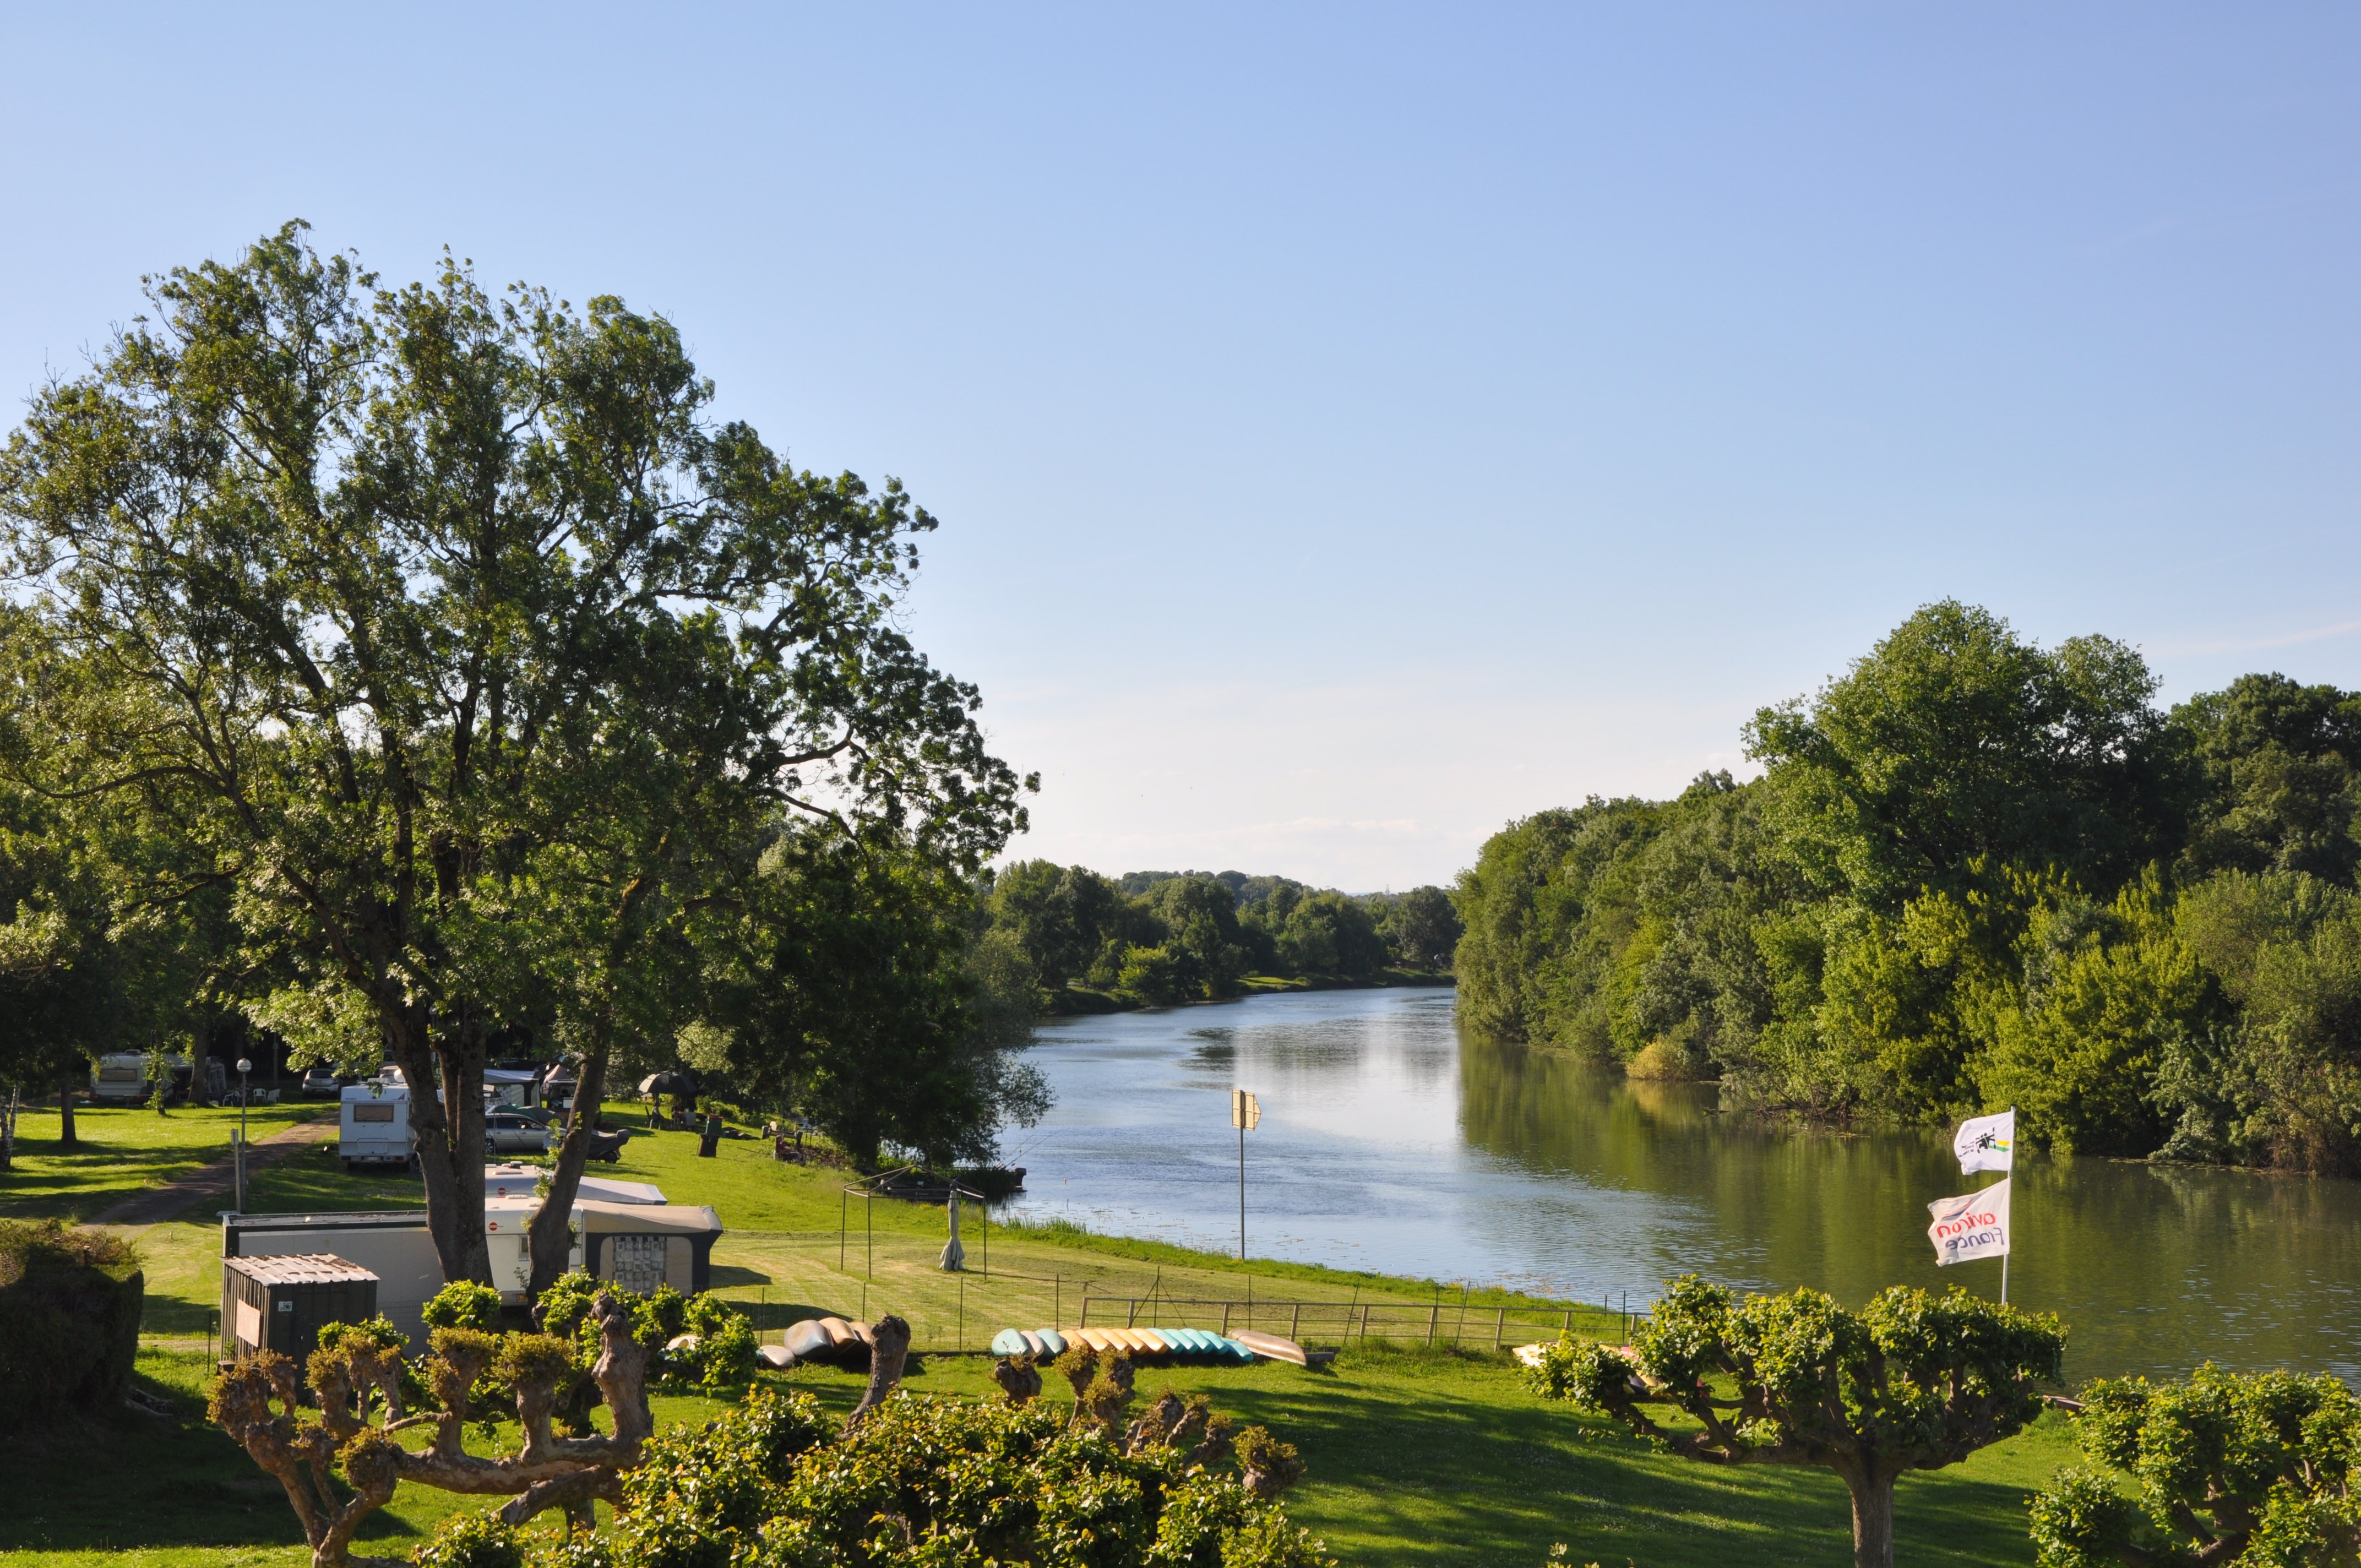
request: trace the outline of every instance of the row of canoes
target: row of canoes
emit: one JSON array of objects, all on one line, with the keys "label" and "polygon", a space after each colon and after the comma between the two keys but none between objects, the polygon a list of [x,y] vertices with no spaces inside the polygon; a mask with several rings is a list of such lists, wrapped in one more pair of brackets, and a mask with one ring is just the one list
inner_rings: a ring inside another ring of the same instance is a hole
[{"label": "row of canoes", "polygon": [[1081,1328],[1067,1331],[1004,1329],[992,1340],[991,1352],[1001,1356],[1029,1355],[1044,1360],[1060,1355],[1071,1344],[1142,1358],[1171,1358],[1247,1364],[1257,1358],[1287,1361],[1298,1365],[1309,1365],[1310,1358],[1301,1345],[1279,1336],[1243,1331],[1226,1336],[1203,1330],[1179,1328]]},{"label": "row of canoes", "polygon": [[781,1346],[761,1346],[757,1354],[767,1364],[781,1368],[805,1362],[834,1362],[866,1366],[875,1341],[871,1326],[829,1316],[791,1324]]},{"label": "row of canoes", "polygon": [[[991,1343],[991,1354],[1001,1356],[1031,1355],[1043,1362],[1062,1354],[1071,1344],[1141,1359],[1176,1359],[1246,1365],[1260,1358],[1309,1366],[1326,1353],[1307,1353],[1290,1339],[1243,1330],[1226,1336],[1203,1330],[1166,1328],[1002,1330]],[[866,1366],[875,1340],[871,1325],[828,1316],[796,1322],[787,1330],[782,1344],[762,1346],[759,1353],[764,1363],[779,1368],[814,1361]]]}]

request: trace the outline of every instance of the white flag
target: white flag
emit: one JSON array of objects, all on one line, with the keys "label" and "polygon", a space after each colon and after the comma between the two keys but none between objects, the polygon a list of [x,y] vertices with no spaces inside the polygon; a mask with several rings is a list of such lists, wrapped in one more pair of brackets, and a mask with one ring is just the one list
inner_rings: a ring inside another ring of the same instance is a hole
[{"label": "white flag", "polygon": [[1938,1267],[1988,1256],[2004,1256],[2009,1253],[2010,1180],[2004,1180],[1976,1192],[1942,1200],[1927,1204],[1933,1219],[1927,1233],[1937,1248]]},{"label": "white flag", "polygon": [[1965,1175],[1982,1170],[2012,1170],[2015,1109],[2002,1113],[1967,1120],[1960,1124],[1954,1140],[1954,1149]]}]

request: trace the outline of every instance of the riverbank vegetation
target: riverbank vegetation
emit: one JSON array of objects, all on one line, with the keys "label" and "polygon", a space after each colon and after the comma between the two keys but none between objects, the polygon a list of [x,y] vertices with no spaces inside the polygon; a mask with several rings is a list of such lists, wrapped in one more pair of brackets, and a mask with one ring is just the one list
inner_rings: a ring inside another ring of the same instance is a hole
[{"label": "riverbank vegetation", "polygon": [[1022,955],[1049,1012],[1224,998],[1291,985],[1402,983],[1441,978],[1462,930],[1449,896],[1438,886],[1358,896],[1315,889],[1283,877],[1236,872],[1134,872],[1114,880],[1082,867],[1036,860],[1016,862],[997,872],[985,903],[994,937]]},{"label": "riverbank vegetation", "polygon": [[2077,1151],[2361,1171],[2361,695],[2257,674],[2166,710],[2136,651],[2099,636],[2041,649],[1985,611],[1949,601],[1925,608],[1815,696],[1757,713],[1744,738],[1763,775],[1749,784],[1710,773],[1673,801],[1600,800],[1519,820],[1489,839],[1454,893],[1467,929],[1455,953],[1462,1015],[1479,1027],[1662,1076],[1720,1077],[1736,1101],[1832,1119],[1877,1116],[1933,1123],[2014,1102],[2026,1136]]}]

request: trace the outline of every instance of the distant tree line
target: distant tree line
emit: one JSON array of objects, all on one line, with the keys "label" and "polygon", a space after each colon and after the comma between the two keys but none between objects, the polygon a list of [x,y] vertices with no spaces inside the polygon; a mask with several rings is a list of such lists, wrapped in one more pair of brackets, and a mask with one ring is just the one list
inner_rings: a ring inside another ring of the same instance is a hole
[{"label": "distant tree line", "polygon": [[1035,860],[1016,862],[998,872],[985,903],[994,936],[1012,945],[1053,1007],[1067,989],[1078,986],[1135,1003],[1237,996],[1254,977],[1367,984],[1388,972],[1435,973],[1447,968],[1462,929],[1448,895],[1437,886],[1358,896],[1315,889],[1283,877],[1231,872],[1133,872],[1113,880],[1083,867]]},{"label": "distant tree line", "polygon": [[1930,1123],[2014,1102],[2031,1138],[2092,1153],[2361,1171],[2361,694],[2254,674],[2167,710],[2155,705],[2156,680],[2136,650],[2099,636],[2037,647],[1987,611],[1948,601],[1923,609],[1817,695],[1758,712],[1744,736],[1761,779],[1706,773],[1675,800],[1600,799],[1516,821],[1488,840],[1453,894],[1466,927],[1455,959],[1462,1015],[1484,1028],[1664,1076],[1718,1077],[1744,1102],[1839,1119],[1873,1114]]}]

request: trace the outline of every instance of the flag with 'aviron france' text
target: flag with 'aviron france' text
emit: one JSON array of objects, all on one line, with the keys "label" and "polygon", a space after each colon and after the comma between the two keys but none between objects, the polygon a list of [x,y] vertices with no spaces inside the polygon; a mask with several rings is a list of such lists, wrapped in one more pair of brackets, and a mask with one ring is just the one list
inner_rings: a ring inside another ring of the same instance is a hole
[{"label": "flag with 'aviron france' text", "polygon": [[1964,1175],[1982,1170],[2010,1170],[2013,1165],[2014,1126],[2015,1112],[2014,1107],[2004,1113],[1965,1120],[1956,1132],[1954,1147]]},{"label": "flag with 'aviron france' text", "polygon": [[2009,1253],[2010,1180],[2004,1180],[1973,1193],[1940,1200],[1927,1205],[1934,1219],[1927,1232],[1937,1249],[1938,1266],[2004,1255]]}]

